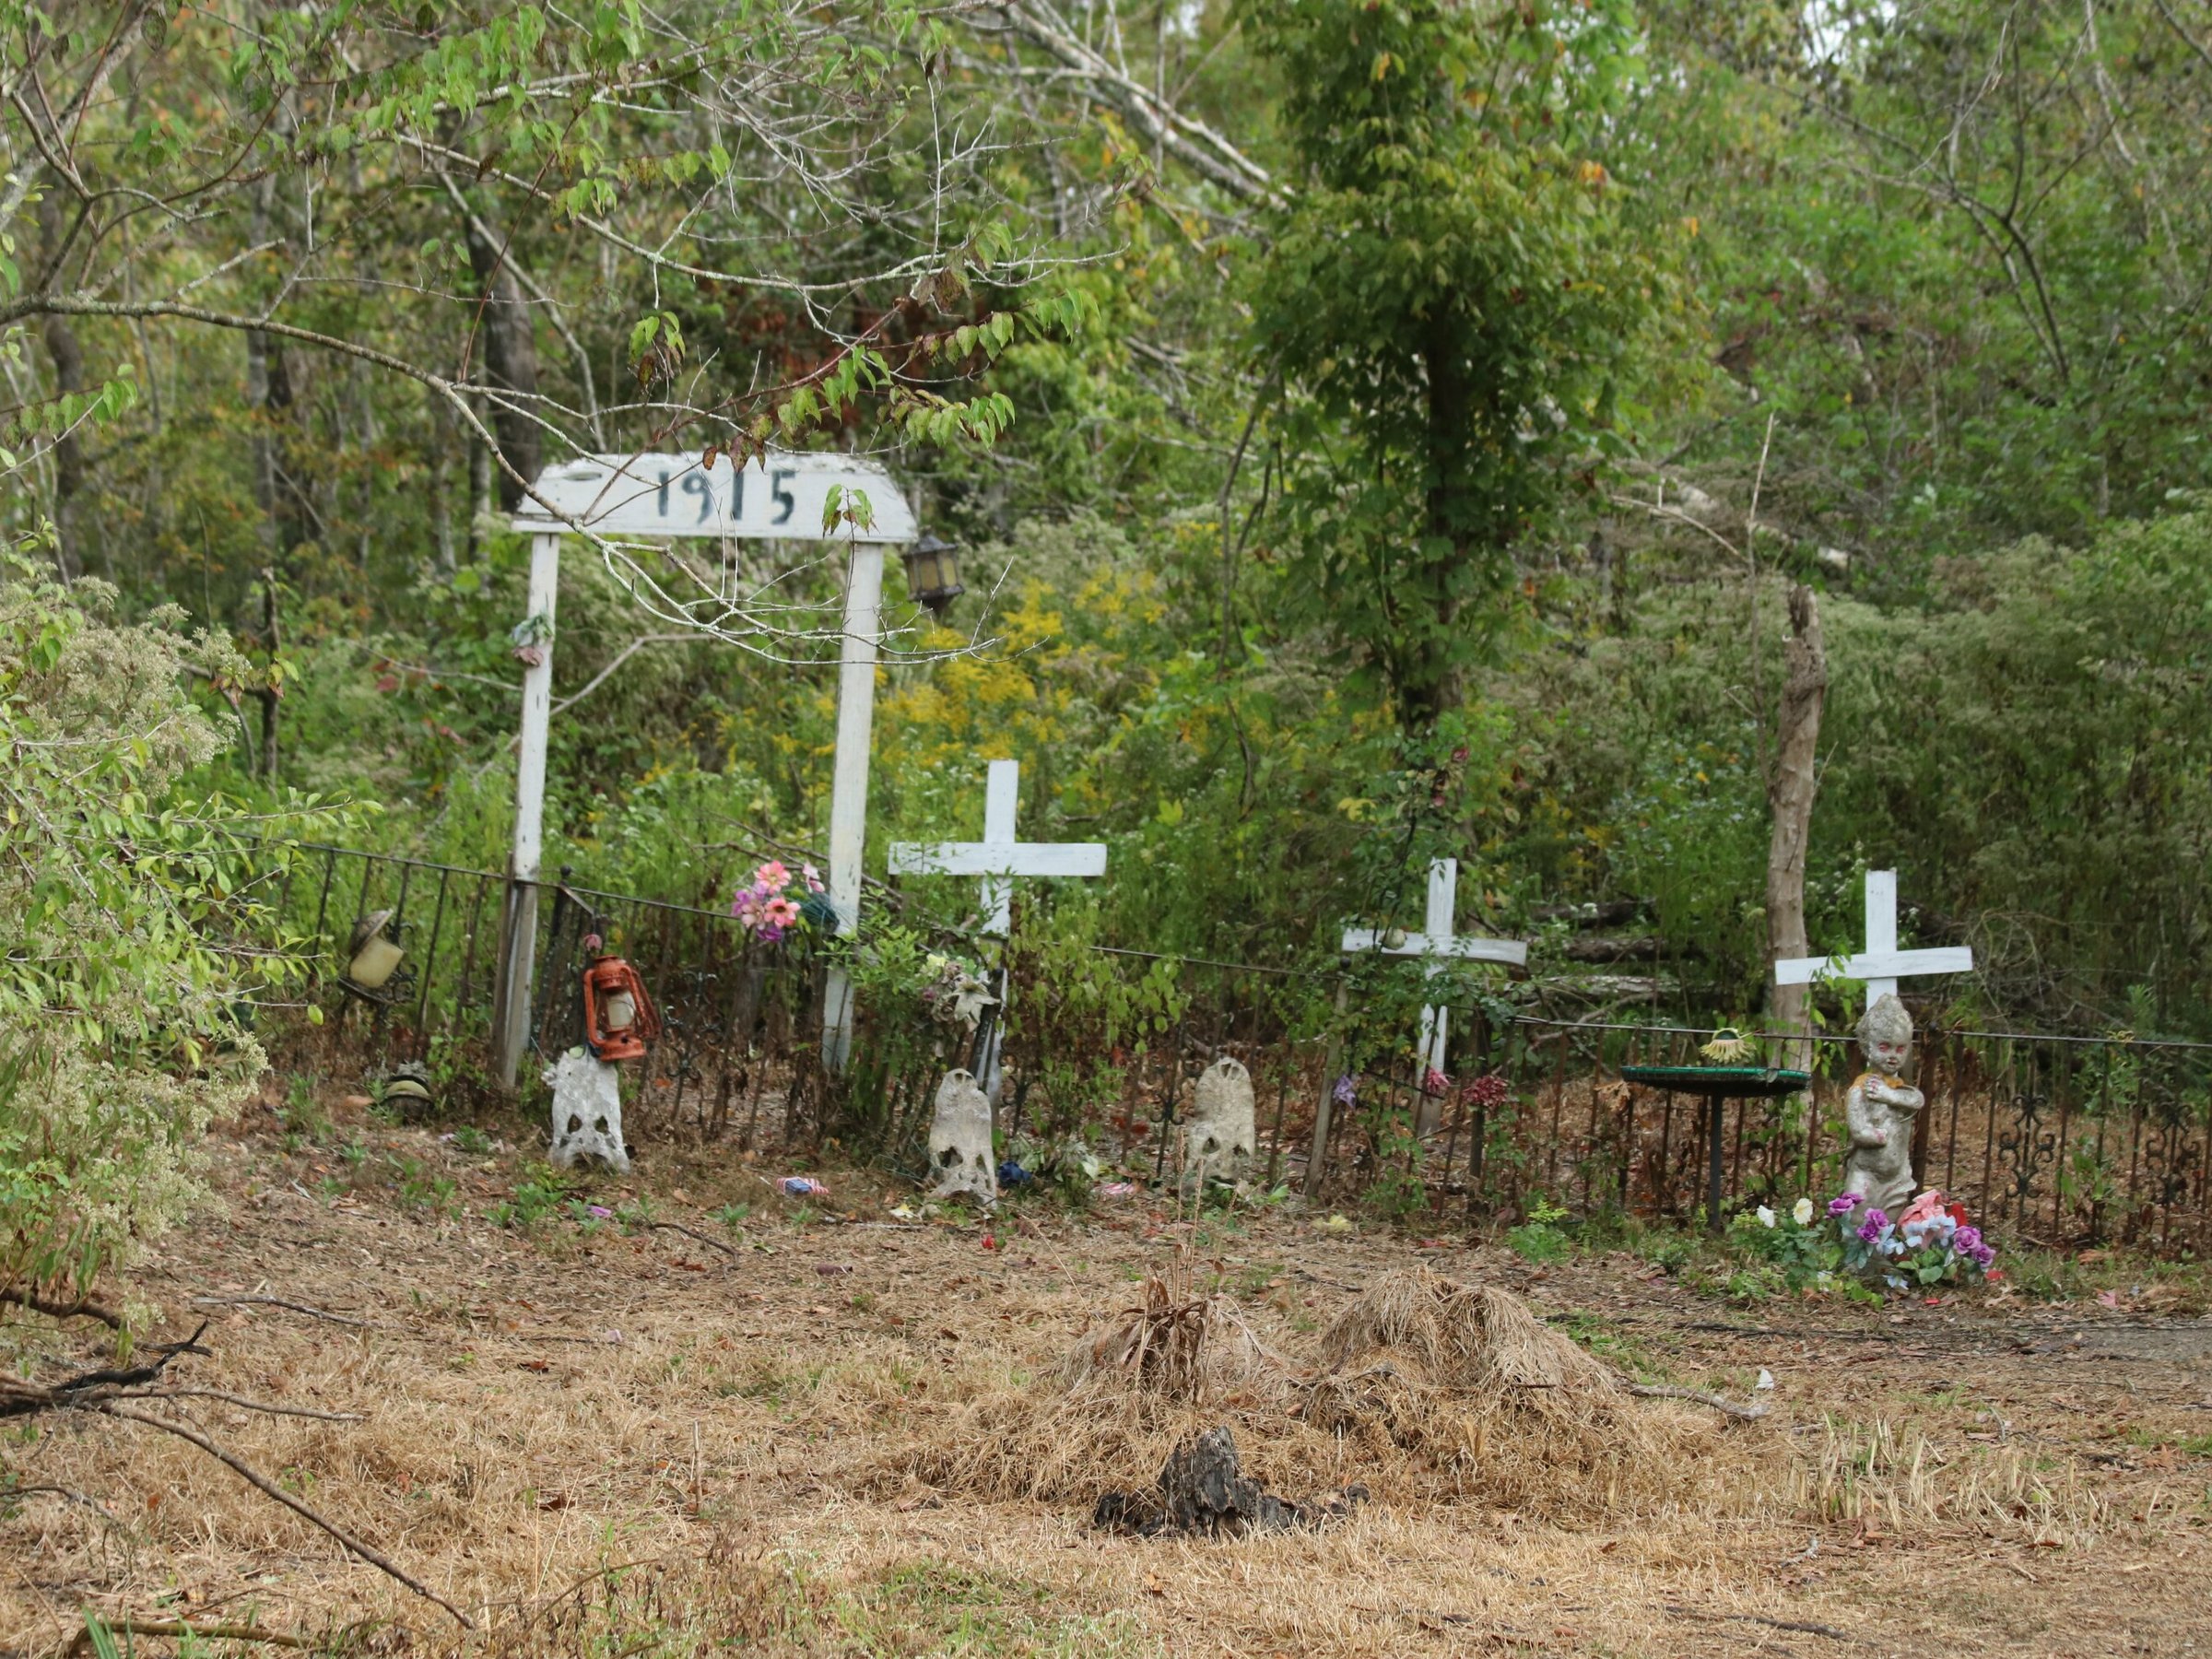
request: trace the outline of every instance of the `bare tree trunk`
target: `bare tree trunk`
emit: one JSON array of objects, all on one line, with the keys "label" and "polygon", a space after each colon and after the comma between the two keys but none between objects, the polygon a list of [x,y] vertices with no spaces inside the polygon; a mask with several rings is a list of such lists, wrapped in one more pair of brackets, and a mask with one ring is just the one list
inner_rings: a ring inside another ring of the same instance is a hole
[{"label": "bare tree trunk", "polygon": [[[1810,955],[1805,912],[1805,878],[1810,824],[1818,780],[1815,761],[1829,677],[1816,594],[1809,586],[1797,585],[1788,597],[1791,637],[1785,651],[1786,674],[1781,700],[1774,760],[1768,785],[1771,829],[1766,879],[1769,961]],[[1771,1006],[1776,1029],[1794,1033],[1802,1040],[1789,1044],[1783,1065],[1810,1070],[1809,987],[1770,985]]]},{"label": "bare tree trunk", "polygon": [[[490,447],[478,433],[472,431],[468,448],[468,516],[466,531],[466,560],[473,566],[481,558],[483,528],[490,518],[492,497],[492,465]],[[471,400],[478,418],[483,418],[484,400],[478,395]]]},{"label": "bare tree trunk", "polygon": [[[465,216],[465,230],[473,270],[483,288],[477,337],[485,369],[483,383],[510,395],[519,409],[493,401],[491,421],[500,454],[516,474],[534,480],[540,468],[542,432],[535,418],[538,374],[530,303],[510,261],[507,240],[479,208]],[[500,507],[512,512],[523,500],[522,488],[504,470],[496,480]]]},{"label": "bare tree trunk", "polygon": [[456,549],[452,516],[451,455],[458,429],[442,398],[430,400],[432,441],[429,469],[428,508],[433,542],[435,574],[440,582],[450,584],[456,571]]},{"label": "bare tree trunk", "polygon": [[[64,582],[73,582],[85,570],[69,507],[85,483],[85,469],[81,441],[74,430],[65,430],[53,443],[54,526],[57,537],[56,559]],[[80,345],[65,316],[51,315],[43,325],[43,341],[53,370],[56,394],[65,395],[84,390],[84,359]],[[63,254],[61,217],[55,196],[50,194],[39,202],[38,216],[41,232],[42,256],[51,264],[58,264]]]},{"label": "bare tree trunk", "polygon": [[279,703],[282,691],[274,679],[274,665],[281,651],[280,622],[277,600],[277,571],[272,566],[261,571],[263,586],[262,637],[272,665],[272,679],[257,690],[261,705],[261,741],[259,759],[261,775],[274,784],[279,776]]}]

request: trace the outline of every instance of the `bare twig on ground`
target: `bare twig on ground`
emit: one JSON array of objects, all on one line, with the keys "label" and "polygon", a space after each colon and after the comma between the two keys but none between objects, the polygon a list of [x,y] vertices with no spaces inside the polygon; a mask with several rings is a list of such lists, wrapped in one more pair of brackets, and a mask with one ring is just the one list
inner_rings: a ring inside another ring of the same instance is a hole
[{"label": "bare twig on ground", "polygon": [[28,1416],[47,1410],[84,1406],[113,1394],[101,1392],[139,1387],[159,1381],[168,1364],[182,1352],[205,1355],[209,1351],[197,1346],[198,1337],[206,1330],[205,1321],[192,1336],[180,1343],[155,1346],[149,1349],[156,1357],[150,1363],[121,1368],[100,1368],[48,1385],[0,1375],[0,1418]]},{"label": "bare twig on ground", "polygon": [[196,1344],[207,1326],[205,1320],[189,1339],[154,1347],[155,1359],[145,1365],[92,1371],[48,1386],[0,1376],[0,1417],[26,1416],[46,1411],[73,1410],[91,1412],[147,1426],[184,1440],[225,1465],[265,1495],[311,1522],[349,1551],[453,1616],[464,1628],[476,1628],[467,1615],[372,1547],[337,1524],[191,1424],[136,1408],[135,1402],[181,1397],[211,1397],[254,1410],[336,1420],[356,1420],[313,1410],[276,1406],[213,1389],[149,1390],[143,1385],[160,1381],[167,1366],[182,1353],[208,1354]]},{"label": "bare twig on ground", "polygon": [[260,1401],[221,1390],[194,1387],[185,1387],[134,1394],[121,1397],[141,1400],[159,1400],[179,1398],[205,1398],[218,1400],[253,1412],[335,1422],[359,1422],[367,1420],[364,1414],[333,1412]]},{"label": "bare twig on ground", "polygon": [[1771,1408],[1765,1406],[1747,1406],[1730,1401],[1720,1395],[1674,1385],[1635,1383],[1623,1383],[1627,1392],[1636,1396],[1679,1399],[1704,1405],[1741,1419],[1757,1420],[1768,1415]]},{"label": "bare twig on ground", "polygon": [[1780,1630],[1815,1634],[1853,1645],[1875,1645],[1835,1627],[1813,1621],[1783,1620],[1759,1615],[1739,1613],[1711,1613],[1670,1604],[1665,1608],[1670,1615],[1712,1622],[1747,1622]]},{"label": "bare twig on ground", "polygon": [[[188,1622],[123,1616],[100,1621],[108,1630],[119,1633],[236,1641],[249,1641],[298,1650],[310,1650],[319,1645],[314,1640],[250,1626],[224,1624],[193,1624]],[[71,1642],[70,1654],[80,1654],[93,1650],[92,1626],[88,1623]]]},{"label": "bare twig on ground", "polygon": [[269,1306],[284,1309],[320,1320],[349,1327],[376,1330],[392,1330],[397,1328],[376,1322],[320,1309],[311,1305],[268,1295],[195,1296],[192,1300],[194,1306]]},{"label": "bare twig on ground", "polygon": [[190,1425],[154,1414],[138,1411],[117,1401],[88,1406],[110,1416],[149,1426],[185,1440],[224,1465],[264,1493],[323,1530],[344,1547],[418,1594],[447,1611],[465,1629],[476,1629],[474,1622],[462,1610],[372,1547],[337,1524]]},{"label": "bare twig on ground", "polygon": [[648,1221],[647,1225],[651,1228],[676,1231],[735,1257],[742,1253],[734,1246],[679,1222],[655,1219]]}]

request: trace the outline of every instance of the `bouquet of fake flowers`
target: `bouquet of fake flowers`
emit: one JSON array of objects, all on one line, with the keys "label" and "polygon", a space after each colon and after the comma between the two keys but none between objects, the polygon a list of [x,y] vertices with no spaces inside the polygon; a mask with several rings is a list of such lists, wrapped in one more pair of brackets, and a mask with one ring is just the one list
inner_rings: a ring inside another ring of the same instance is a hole
[{"label": "bouquet of fake flowers", "polygon": [[966,964],[942,953],[931,953],[924,964],[929,977],[919,992],[920,1002],[936,1023],[972,1030],[978,1026],[985,1009],[995,1006],[997,999],[982,975]]},{"label": "bouquet of fake flowers", "polygon": [[757,866],[750,885],[738,890],[730,911],[751,935],[764,943],[776,944],[810,924],[819,924],[834,915],[817,868],[805,863],[796,877],[784,863],[773,859]]},{"label": "bouquet of fake flowers", "polygon": [[1851,1218],[1862,1200],[1848,1193],[1830,1201],[1829,1209],[1843,1237],[1845,1265],[1863,1274],[1878,1275],[1892,1289],[1970,1282],[1994,1276],[1994,1250],[1971,1220],[1965,1207],[1930,1188],[1894,1221],[1880,1208],[1865,1207],[1854,1227]]}]

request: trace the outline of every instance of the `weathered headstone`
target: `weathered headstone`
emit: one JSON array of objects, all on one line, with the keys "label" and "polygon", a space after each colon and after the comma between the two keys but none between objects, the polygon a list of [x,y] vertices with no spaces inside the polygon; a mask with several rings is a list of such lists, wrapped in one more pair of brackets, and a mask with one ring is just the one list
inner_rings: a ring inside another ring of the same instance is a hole
[{"label": "weathered headstone", "polygon": [[1195,1084],[1192,1106],[1184,1124],[1182,1158],[1185,1172],[1217,1174],[1232,1181],[1239,1178],[1256,1149],[1253,1089],[1248,1069],[1232,1056],[1223,1055],[1203,1072]]},{"label": "weathered headstone", "polygon": [[962,1068],[947,1073],[936,1093],[929,1146],[932,1171],[937,1181],[934,1195],[945,1198],[964,1193],[990,1204],[998,1197],[990,1102],[973,1075]]},{"label": "weathered headstone", "polygon": [[571,1049],[542,1073],[552,1090],[550,1161],[557,1167],[569,1168],[586,1159],[597,1159],[618,1172],[627,1173],[630,1166],[623,1137],[618,1068],[579,1047]]}]

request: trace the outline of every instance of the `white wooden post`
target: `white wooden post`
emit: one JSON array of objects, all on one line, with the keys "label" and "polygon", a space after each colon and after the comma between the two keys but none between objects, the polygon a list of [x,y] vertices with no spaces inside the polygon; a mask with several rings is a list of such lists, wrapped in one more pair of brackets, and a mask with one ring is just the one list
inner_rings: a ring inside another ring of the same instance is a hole
[{"label": "white wooden post", "polygon": [[1776,984],[1809,984],[1827,972],[1865,981],[1868,1007],[1885,994],[1896,994],[1900,978],[1971,971],[1974,959],[1970,947],[1941,947],[1910,950],[1898,949],[1896,871],[1867,871],[1865,880],[1865,950],[1849,958],[1789,959],[1774,964]]},{"label": "white wooden post", "polygon": [[[1432,861],[1429,869],[1424,933],[1405,935],[1400,943],[1392,943],[1387,933],[1372,929],[1346,929],[1340,947],[1348,954],[1379,949],[1384,954],[1427,958],[1424,977],[1436,978],[1453,959],[1486,961],[1517,967],[1526,964],[1527,947],[1524,942],[1453,935],[1456,882],[1456,859],[1441,858]],[[1447,1011],[1432,1004],[1422,1008],[1419,1047],[1422,1067],[1442,1073],[1447,1069]]]},{"label": "white wooden post", "polygon": [[[840,684],[829,847],[828,898],[836,912],[836,933],[848,937],[856,932],[861,897],[884,548],[878,542],[855,542],[851,555],[841,651]],[[829,1068],[841,1071],[850,1055],[854,1013],[849,973],[833,966],[826,977],[821,1058]]]},{"label": "white wooden post", "polygon": [[558,598],[559,536],[554,530],[533,534],[525,618],[542,618],[547,628],[536,642],[540,661],[524,666],[511,864],[502,915],[492,1036],[499,1082],[503,1088],[514,1088],[528,1034],[528,1015],[532,998],[535,929],[554,645],[552,630]]}]

